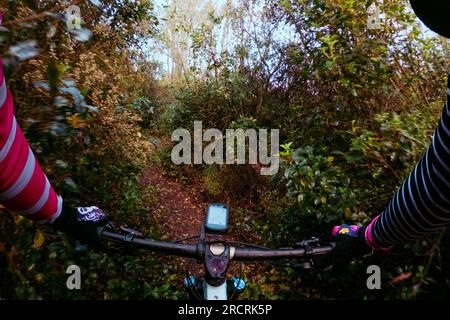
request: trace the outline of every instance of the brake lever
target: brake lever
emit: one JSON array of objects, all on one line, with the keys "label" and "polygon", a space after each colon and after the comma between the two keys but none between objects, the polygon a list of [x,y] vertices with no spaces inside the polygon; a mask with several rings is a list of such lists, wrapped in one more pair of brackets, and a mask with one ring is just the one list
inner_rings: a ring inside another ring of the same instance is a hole
[{"label": "brake lever", "polygon": [[318,246],[320,241],[317,237],[313,237],[309,239],[305,239],[299,242],[297,242],[294,246],[294,248],[304,248]]},{"label": "brake lever", "polygon": [[293,248],[303,248],[305,251],[305,256],[306,257],[302,258],[301,262],[294,264],[292,264],[292,268],[297,269],[301,269],[305,270],[312,269],[314,266],[314,260],[312,259],[311,258],[313,254],[313,248],[319,246],[320,242],[319,238],[315,237],[313,237],[309,239],[305,239],[301,241],[296,243]]},{"label": "brake lever", "polygon": [[121,225],[118,230],[117,230],[112,222],[108,222],[104,227],[100,227],[98,231],[97,231],[100,237],[101,237],[103,231],[106,230],[108,231],[118,233],[116,232],[121,231],[125,234],[122,234],[123,238],[122,240],[129,243],[133,243],[134,239],[137,237],[143,237],[143,233],[140,232],[130,228],[126,226]]},{"label": "brake lever", "polygon": [[121,226],[118,228],[122,231],[126,232],[128,234],[133,235],[133,237],[137,236],[138,237],[143,237],[143,233],[140,232],[130,228],[126,226],[121,225]]}]

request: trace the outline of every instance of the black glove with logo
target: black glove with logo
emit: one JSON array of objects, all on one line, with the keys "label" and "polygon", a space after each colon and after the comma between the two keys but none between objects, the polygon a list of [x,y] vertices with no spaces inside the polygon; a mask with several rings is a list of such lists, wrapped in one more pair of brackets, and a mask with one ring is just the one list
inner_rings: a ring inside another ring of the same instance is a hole
[{"label": "black glove with logo", "polygon": [[95,206],[85,207],[76,207],[64,206],[60,216],[51,224],[54,228],[65,233],[79,241],[91,244],[100,244],[99,231],[109,223],[110,223],[106,215],[102,210]]}]

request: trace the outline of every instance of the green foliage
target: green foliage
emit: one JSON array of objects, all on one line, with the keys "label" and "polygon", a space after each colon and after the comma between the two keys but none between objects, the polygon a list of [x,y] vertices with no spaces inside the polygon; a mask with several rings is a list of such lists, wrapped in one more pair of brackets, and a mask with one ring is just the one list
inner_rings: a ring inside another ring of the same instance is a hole
[{"label": "green foliage", "polygon": [[299,206],[302,208],[302,214],[311,215],[318,219],[318,223],[325,222],[333,222],[337,223],[342,216],[344,212],[350,210],[355,200],[355,196],[351,189],[349,179],[339,167],[335,165],[333,156],[324,157],[324,152],[319,153],[314,151],[313,147],[307,146],[299,148],[287,153],[285,157],[292,160],[284,164],[284,178],[286,182],[287,195],[296,198]]},{"label": "green foliage", "polygon": [[432,133],[436,127],[437,119],[435,115],[431,115],[419,110],[415,112],[406,114],[402,116],[396,113],[391,114],[385,113],[379,114],[375,116],[375,130],[373,131],[354,125],[351,133],[354,138],[352,138],[350,150],[346,155],[348,163],[358,167],[358,173],[362,175],[368,172],[372,173],[372,178],[378,178],[380,175],[384,177],[390,174],[395,178],[394,183],[400,183],[404,176],[410,172],[413,167],[422,157],[425,149],[430,145]]},{"label": "green foliage", "polygon": [[[83,28],[90,37],[81,41],[52,15],[33,16],[37,12],[53,9],[51,3],[7,1],[5,21],[12,21],[0,30],[1,55],[5,60],[6,77],[15,100],[17,118],[52,183],[69,204],[99,204],[117,224],[128,224],[158,239],[157,229],[147,209],[159,201],[154,189],[141,190],[140,175],[149,159],[164,168],[167,175],[189,184],[196,182],[191,177],[202,176],[208,200],[230,202],[233,210],[232,235],[239,239],[274,246],[292,245],[295,241],[313,236],[328,239],[332,225],[347,222],[365,224],[383,209],[429,145],[445,96],[444,82],[448,66],[448,41],[424,34],[404,0],[378,2],[385,18],[380,29],[367,29],[368,8],[372,1],[354,0],[285,0],[281,1],[242,1],[226,7],[222,14],[209,10],[198,12],[193,7],[179,13],[175,7],[167,9],[168,29],[157,35],[159,23],[151,1],[102,1],[102,12],[89,2],[82,2]],[[113,248],[93,250],[68,241],[64,236],[2,211],[0,222],[0,259],[1,281],[0,298],[30,299],[51,298],[84,299],[176,299],[186,297],[180,290],[180,262]],[[307,272],[265,264],[250,280],[244,299],[321,299],[432,298],[449,296],[449,237],[441,236],[405,245],[396,255],[337,261],[331,272],[319,267]],[[203,121],[203,128],[262,128],[281,129],[281,171],[270,180],[259,177],[258,166],[177,166],[172,163],[170,136],[176,127],[192,130],[194,121]],[[139,50],[147,40],[158,41],[167,49],[172,65],[159,75],[158,63],[145,59]],[[75,262],[85,271],[82,291],[65,290],[65,267]],[[365,290],[367,264],[379,264],[383,272],[383,290],[376,293]]]},{"label": "green foliage", "polygon": [[155,102],[146,97],[139,97],[129,104],[124,108],[120,108],[122,112],[125,108],[135,114],[139,115],[142,120],[141,127],[147,128],[151,128],[155,123]]},{"label": "green foliage", "polygon": [[[142,71],[136,72],[130,59],[124,58],[132,53],[129,46],[136,42],[138,34],[128,27],[153,20],[152,2],[128,2],[125,6],[115,1],[105,1],[102,12],[86,4],[81,4],[84,20],[90,22],[92,37],[88,42],[75,41],[65,25],[51,15],[33,16],[33,10],[51,10],[55,8],[42,4],[37,9],[32,2],[13,1],[6,4],[6,21],[10,24],[1,30],[1,53],[6,62],[8,85],[13,93],[17,117],[25,134],[54,187],[64,198],[65,204],[80,205],[98,205],[118,224],[130,225],[157,239],[159,237],[148,209],[149,190],[142,192],[139,183],[140,172],[147,162],[149,147],[141,131],[152,126],[155,96],[150,97],[155,82],[147,64],[142,65]],[[1,281],[0,298],[22,299],[152,299],[184,297],[174,276],[178,272],[175,266],[152,256],[125,250],[119,247],[107,248],[87,248],[46,227],[34,225],[26,220],[2,210],[0,222],[0,275]],[[73,263],[79,265],[82,272],[82,291],[66,289],[66,268]],[[28,39],[37,39],[40,55],[36,56],[36,49],[24,45]],[[31,21],[25,25],[16,21],[25,17]],[[22,44],[16,56],[10,48]],[[146,33],[154,30],[154,24],[147,24]],[[16,57],[28,57],[19,64]]]},{"label": "green foliage", "polygon": [[[293,241],[312,236],[328,239],[332,225],[346,222],[366,224],[387,205],[393,194],[422,156],[428,145],[445,97],[444,79],[448,65],[448,43],[441,38],[424,36],[411,11],[403,9],[409,4],[402,0],[379,3],[384,19],[380,29],[367,29],[369,1],[342,0],[338,1],[317,0],[287,1],[267,2],[262,12],[255,13],[250,4],[236,8],[238,13],[234,28],[238,35],[236,46],[220,53],[196,31],[191,33],[195,52],[207,61],[215,61],[205,71],[198,66],[185,72],[186,81],[173,88],[175,97],[164,116],[166,128],[192,128],[194,120],[201,120],[206,128],[266,127],[280,129],[282,141],[280,155],[283,159],[280,174],[273,178],[269,187],[254,198],[256,211],[264,212],[264,217],[255,218],[254,223],[248,223],[243,215],[237,224],[248,233],[260,234],[268,245],[292,245]],[[436,292],[448,292],[448,287],[429,280],[446,278],[448,274],[433,266],[431,261],[437,261],[435,251],[446,250],[449,240],[445,239],[437,250],[435,240],[405,246],[400,257],[374,257],[370,263],[378,263],[382,268],[387,289],[377,294],[365,290],[367,260],[356,260],[338,267],[330,273],[315,271],[301,274],[277,268],[277,276],[268,268],[263,269],[272,276],[259,277],[250,286],[247,297],[316,299],[321,298],[411,298],[435,296]],[[240,193],[243,207],[252,201],[242,186],[265,184],[246,178],[250,168],[224,168],[212,166],[203,171],[207,187],[220,197],[218,180],[224,195]],[[277,28],[296,34],[281,41],[274,36]],[[252,24],[254,20],[264,21],[256,26]],[[231,179],[235,170],[239,179]],[[209,25],[208,36],[213,31]]]},{"label": "green foliage", "polygon": [[[172,276],[178,272],[175,268],[153,256],[127,250],[119,247],[99,250],[94,250],[73,242],[68,242],[62,235],[58,235],[46,228],[37,228],[24,219],[13,221],[12,216],[2,214],[1,225],[3,234],[8,240],[8,244],[2,249],[10,253],[6,256],[0,256],[2,283],[11,285],[1,287],[0,294],[3,298],[27,299],[159,299],[163,297],[175,299],[184,297],[183,292],[179,291],[179,281]],[[77,264],[81,268],[82,284],[82,290],[67,290],[66,285],[67,276],[66,271],[68,265]]]}]

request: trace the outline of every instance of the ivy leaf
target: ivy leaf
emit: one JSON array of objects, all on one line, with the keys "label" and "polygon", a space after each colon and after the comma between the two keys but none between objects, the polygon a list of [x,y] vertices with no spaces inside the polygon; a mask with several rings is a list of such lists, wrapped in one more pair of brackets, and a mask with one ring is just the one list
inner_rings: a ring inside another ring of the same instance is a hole
[{"label": "ivy leaf", "polygon": [[85,28],[80,28],[82,29],[77,29],[69,30],[74,36],[74,37],[77,41],[84,42],[88,41],[91,37],[92,35],[92,33],[89,29]]},{"label": "ivy leaf", "polygon": [[90,0],[90,3],[94,5],[95,6],[100,7],[101,5],[101,1],[97,0]]},{"label": "ivy leaf", "polygon": [[57,31],[57,29],[55,25],[50,25],[48,31],[46,35],[48,39],[50,39],[54,37]]},{"label": "ivy leaf", "polygon": [[50,88],[48,83],[43,81],[37,81],[32,84],[36,87],[39,87],[44,89],[49,90]]},{"label": "ivy leaf", "polygon": [[26,40],[10,47],[9,50],[10,55],[14,56],[20,60],[21,61],[23,61],[34,57],[38,55],[39,54],[39,50],[37,46],[37,41],[35,40]]}]

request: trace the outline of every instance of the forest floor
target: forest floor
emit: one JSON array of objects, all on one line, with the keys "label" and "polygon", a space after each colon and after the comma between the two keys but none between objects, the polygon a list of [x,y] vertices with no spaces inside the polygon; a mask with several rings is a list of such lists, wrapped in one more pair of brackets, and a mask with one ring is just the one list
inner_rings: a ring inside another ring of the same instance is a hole
[{"label": "forest floor", "polygon": [[[182,182],[175,178],[168,177],[165,173],[162,167],[152,162],[143,172],[141,179],[141,188],[144,190],[150,186],[153,192],[156,196],[156,200],[151,205],[152,218],[160,224],[159,229],[161,240],[172,241],[179,239],[198,235],[202,224],[205,218],[205,210],[207,207],[205,184],[201,176],[195,177],[195,181],[190,181],[190,183]],[[248,278],[254,278],[262,266],[253,262],[245,265],[245,273]],[[203,266],[192,262],[189,267],[190,273],[198,275],[203,274],[204,270]],[[240,263],[233,263],[230,267],[229,273],[235,276],[239,274]],[[184,268],[188,260],[179,258],[180,266]],[[232,235],[228,235],[227,240],[234,240]]]},{"label": "forest floor", "polygon": [[152,207],[152,212],[158,216],[153,218],[157,221],[162,221],[164,225],[160,227],[162,238],[170,237],[173,240],[199,234],[200,228],[205,216],[205,209],[208,205],[203,199],[203,194],[205,189],[204,182],[200,180],[188,185],[184,184],[176,179],[165,176],[162,168],[156,164],[152,163],[144,171],[141,180],[141,186],[145,188],[150,185],[154,188],[154,192],[157,196],[158,200]]}]

